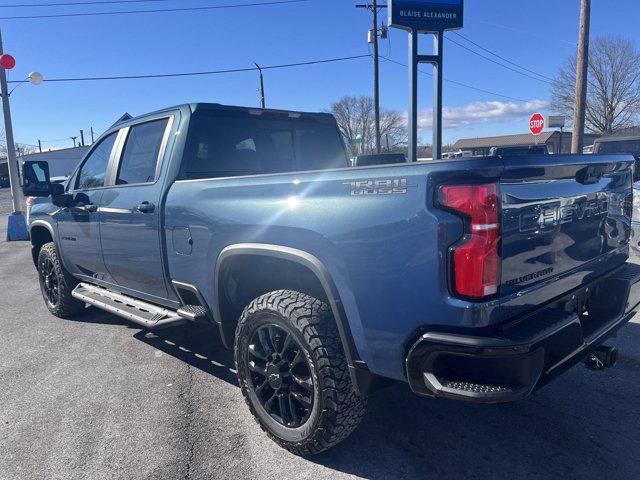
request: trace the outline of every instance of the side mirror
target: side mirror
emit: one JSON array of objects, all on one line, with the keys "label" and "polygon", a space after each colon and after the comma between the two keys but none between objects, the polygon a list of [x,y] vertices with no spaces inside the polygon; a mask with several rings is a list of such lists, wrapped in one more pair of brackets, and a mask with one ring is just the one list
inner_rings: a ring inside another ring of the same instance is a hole
[{"label": "side mirror", "polygon": [[71,194],[67,194],[65,191],[64,185],[58,183],[54,183],[50,185],[51,189],[52,202],[55,206],[63,208],[68,208],[72,206],[73,201],[73,197]]},{"label": "side mirror", "polygon": [[48,197],[51,193],[51,187],[48,163],[44,161],[25,161],[23,165],[23,193],[25,196],[38,197]]}]

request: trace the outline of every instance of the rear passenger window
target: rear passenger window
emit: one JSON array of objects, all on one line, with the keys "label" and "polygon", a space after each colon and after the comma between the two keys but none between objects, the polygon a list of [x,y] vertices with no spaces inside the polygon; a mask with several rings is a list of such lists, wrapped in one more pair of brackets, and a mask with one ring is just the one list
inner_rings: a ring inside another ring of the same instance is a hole
[{"label": "rear passenger window", "polygon": [[189,179],[216,178],[334,168],[343,168],[348,166],[348,160],[337,128],[335,124],[278,115],[271,116],[263,115],[259,116],[231,114],[227,116],[225,112],[197,112],[192,119],[187,144],[186,159],[183,176]]},{"label": "rear passenger window", "polygon": [[117,131],[103,139],[90,154],[84,162],[79,171],[76,185],[76,189],[83,189],[96,188],[104,186],[105,177],[111,153],[117,136]]},{"label": "rear passenger window", "polygon": [[131,127],[126,141],[119,168],[116,183],[118,185],[150,183],[155,181],[156,168],[158,163],[158,158],[168,121],[168,119],[162,119],[144,123]]}]

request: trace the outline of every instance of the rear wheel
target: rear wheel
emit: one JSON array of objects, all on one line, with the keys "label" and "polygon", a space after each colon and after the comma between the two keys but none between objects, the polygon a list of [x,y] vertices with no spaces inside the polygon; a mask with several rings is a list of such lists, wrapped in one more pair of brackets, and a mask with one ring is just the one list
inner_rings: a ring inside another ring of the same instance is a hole
[{"label": "rear wheel", "polygon": [[243,395],[253,415],[262,428],[274,441],[295,454],[308,455],[320,453],[345,439],[358,425],[364,415],[365,400],[356,393],[352,384],[337,328],[328,306],[322,301],[295,291],[282,290],[266,294],[254,300],[243,312],[236,331],[235,350],[236,367]]},{"label": "rear wheel", "polygon": [[80,312],[84,309],[84,303],[72,297],[71,293],[77,284],[77,282],[64,268],[60,260],[54,243],[50,242],[41,247],[38,257],[38,270],[40,287],[46,305],[50,312],[60,318],[68,318]]}]

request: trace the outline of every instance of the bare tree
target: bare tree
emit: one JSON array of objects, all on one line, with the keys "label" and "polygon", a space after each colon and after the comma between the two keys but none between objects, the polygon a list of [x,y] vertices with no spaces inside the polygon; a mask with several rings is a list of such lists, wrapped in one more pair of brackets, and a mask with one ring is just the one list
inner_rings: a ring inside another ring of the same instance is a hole
[{"label": "bare tree", "polygon": [[[587,93],[586,126],[591,132],[607,134],[621,128],[632,126],[637,122],[640,111],[640,51],[629,39],[619,36],[596,37],[590,46],[589,63],[589,73]],[[576,74],[576,55],[574,54],[561,67],[553,82],[552,91],[552,102],[557,112],[572,118],[574,106]]]},{"label": "bare tree", "polygon": [[[375,151],[375,130],[374,103],[372,97],[362,96],[358,97],[352,96],[345,96],[331,106],[330,111],[335,117],[352,155],[363,153],[371,153]],[[406,142],[407,135],[405,121],[402,115],[397,111],[383,108],[381,112],[381,144],[386,147],[391,150]]]},{"label": "bare tree", "polygon": [[[15,146],[16,151],[16,155],[19,157],[27,154],[36,152],[37,148],[33,146],[29,145],[22,144],[16,143]],[[6,141],[5,137],[4,130],[0,130],[0,158],[7,158],[7,152]]]},{"label": "bare tree", "polygon": [[16,152],[16,156],[19,157],[23,156],[28,154],[35,153],[39,150],[35,146],[17,143],[15,145]]}]

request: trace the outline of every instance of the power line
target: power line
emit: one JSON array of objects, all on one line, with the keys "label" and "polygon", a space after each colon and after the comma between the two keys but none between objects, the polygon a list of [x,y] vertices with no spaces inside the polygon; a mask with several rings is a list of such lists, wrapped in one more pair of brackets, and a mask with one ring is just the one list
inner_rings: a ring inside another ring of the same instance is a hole
[{"label": "power line", "polygon": [[242,8],[246,7],[265,6],[308,2],[312,0],[278,0],[276,1],[262,2],[256,3],[234,4],[210,6],[163,9],[155,9],[124,11],[81,13],[53,14],[41,15],[8,16],[4,17],[0,17],[0,20],[44,19],[57,18],[80,17],[118,15],[133,14],[158,13],[196,11],[201,11],[221,9]]},{"label": "power line", "polygon": [[519,33],[525,34],[528,36],[533,36],[547,40],[552,39],[570,46],[576,47],[577,43],[576,40],[572,42],[564,39],[550,37],[546,34],[542,34],[538,32],[534,32],[516,28],[509,26],[497,23],[487,21],[473,17],[467,16],[467,19],[480,23],[494,27],[500,28],[514,32]]},{"label": "power line", "polygon": [[449,37],[448,40],[454,44],[490,62],[500,66],[511,71],[519,74],[528,78],[541,82],[546,83],[551,85],[552,82],[536,77],[521,71],[499,62],[476,51],[454,40]]},{"label": "power line", "polygon": [[[455,80],[444,78],[444,81],[473,90],[483,93],[516,101],[521,102],[527,102],[527,100],[522,99],[506,95],[493,92],[469,85]],[[399,66],[408,67],[408,65],[398,61],[392,59],[387,57],[382,57],[386,60]],[[428,76],[434,76],[430,73],[419,69],[419,72]]]},{"label": "power line", "polygon": [[455,31],[451,31],[451,33],[465,40],[480,49],[508,63],[512,65],[525,71],[548,80],[553,81],[554,79],[550,77],[541,74],[521,65],[510,60],[488,49],[477,43],[465,36]]},{"label": "power line", "polygon": [[[198,76],[255,71],[259,71],[257,67],[240,68],[220,70],[191,72],[168,73],[160,74],[138,75],[110,76],[92,77],[74,77],[46,79],[44,83],[49,83],[91,81],[124,80],[163,78],[177,77]],[[370,58],[369,54],[358,55],[294,63],[265,66],[261,66],[262,70],[269,70],[312,65],[323,64],[365,58]],[[20,81],[15,80],[8,83],[16,83]]]},{"label": "power line", "polygon": [[[128,80],[144,79],[169,78],[195,76],[201,76],[230,73],[238,73],[254,71],[258,71],[257,67],[242,68],[193,72],[185,72],[143,75],[108,76],[92,77],[73,77],[48,79],[44,82],[59,83],[70,82],[93,81]],[[269,70],[304,66],[322,64],[366,58],[371,58],[370,54],[359,55],[293,63],[265,66],[261,66],[262,70]],[[522,102],[526,102],[526,100],[482,89],[454,80],[445,78],[446,82],[483,93],[516,101]],[[402,66],[407,67],[407,65],[403,63],[384,56],[380,57],[391,63]],[[420,70],[421,73],[431,76],[429,72]],[[20,81],[14,80],[7,83],[17,83]]]},{"label": "power line", "polygon": [[0,5],[0,8],[19,8],[42,7],[72,6],[87,5],[102,5],[117,4],[136,3],[165,2],[174,0],[107,0],[105,1],[81,1],[71,2],[51,3],[29,4],[22,4]]}]

